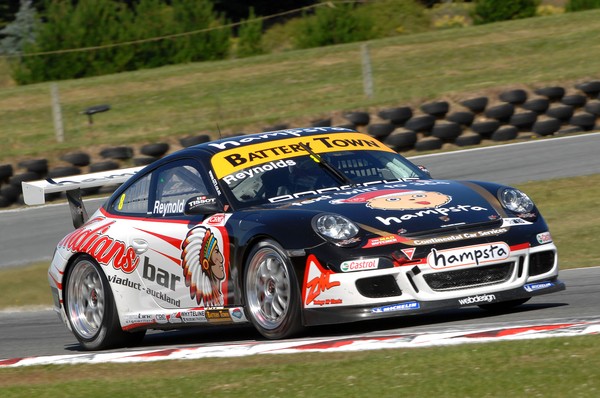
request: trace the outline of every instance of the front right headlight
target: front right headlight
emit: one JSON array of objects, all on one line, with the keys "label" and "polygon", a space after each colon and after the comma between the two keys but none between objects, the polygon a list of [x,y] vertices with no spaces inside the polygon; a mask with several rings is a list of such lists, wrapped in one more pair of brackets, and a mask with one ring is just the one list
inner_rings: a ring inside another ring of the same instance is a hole
[{"label": "front right headlight", "polygon": [[505,188],[500,191],[498,195],[501,202],[504,207],[509,210],[516,213],[529,213],[533,209],[534,205],[533,201],[529,198],[526,194],[519,190],[514,188]]},{"label": "front right headlight", "polygon": [[337,244],[341,242],[355,237],[358,233],[359,229],[354,222],[343,216],[336,214],[322,214],[315,217],[312,224],[315,231],[324,238]]}]

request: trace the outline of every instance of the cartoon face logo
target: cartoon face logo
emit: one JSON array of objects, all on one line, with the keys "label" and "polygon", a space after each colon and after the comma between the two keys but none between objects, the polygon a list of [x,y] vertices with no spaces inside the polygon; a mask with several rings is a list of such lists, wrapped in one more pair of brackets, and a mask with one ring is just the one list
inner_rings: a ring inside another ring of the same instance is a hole
[{"label": "cartoon face logo", "polygon": [[384,190],[359,194],[347,199],[333,201],[336,203],[366,203],[367,207],[375,209],[390,210],[414,210],[436,208],[445,205],[451,201],[451,196],[438,192],[431,191],[411,190]]},{"label": "cartoon face logo", "polygon": [[205,307],[219,306],[223,305],[223,298],[221,288],[221,281],[225,279],[224,261],[224,257],[219,247],[219,243],[213,232],[208,228],[200,226],[190,230],[182,244],[182,260],[183,274],[185,278],[185,283],[190,289],[190,298],[195,299],[198,305],[204,304]]}]

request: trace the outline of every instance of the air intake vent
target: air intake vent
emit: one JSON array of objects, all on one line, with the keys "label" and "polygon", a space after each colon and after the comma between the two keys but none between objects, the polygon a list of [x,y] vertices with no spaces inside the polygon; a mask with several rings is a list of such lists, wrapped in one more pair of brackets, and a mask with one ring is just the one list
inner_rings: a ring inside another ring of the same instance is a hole
[{"label": "air intake vent", "polygon": [[536,253],[530,255],[530,259],[529,272],[530,276],[539,275],[550,271],[554,265],[555,259],[555,255],[554,251],[546,251],[542,252]]},{"label": "air intake vent", "polygon": [[366,297],[373,298],[378,298],[400,296],[402,293],[397,284],[395,277],[391,275],[385,275],[376,277],[360,279],[356,281],[356,286],[360,294]]},{"label": "air intake vent", "polygon": [[507,263],[496,264],[488,266],[461,270],[441,272],[423,275],[425,280],[432,290],[439,291],[455,290],[465,288],[469,288],[481,286],[490,285],[501,283],[509,279],[513,272],[514,262],[505,262]]}]

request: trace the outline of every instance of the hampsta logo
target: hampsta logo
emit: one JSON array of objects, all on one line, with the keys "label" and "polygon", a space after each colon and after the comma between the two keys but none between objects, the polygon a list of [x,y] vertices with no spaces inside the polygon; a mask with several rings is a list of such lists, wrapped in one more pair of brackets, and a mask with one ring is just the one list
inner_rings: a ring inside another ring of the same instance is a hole
[{"label": "hampsta logo", "polygon": [[484,294],[482,295],[472,296],[462,299],[458,300],[460,305],[466,305],[482,303],[490,303],[496,300],[496,296],[493,294]]},{"label": "hampsta logo", "polygon": [[132,273],[136,268],[141,260],[132,247],[126,247],[125,243],[105,234],[108,230],[116,221],[108,221],[103,217],[98,217],[85,224],[86,228],[81,228],[66,236],[57,246],[69,250],[75,253],[79,252],[83,252],[88,254],[95,258],[101,265],[107,265],[111,263],[115,269],[120,269],[126,273]]},{"label": "hampsta logo", "polygon": [[430,267],[434,269],[441,269],[458,266],[478,265],[489,262],[505,260],[510,256],[510,248],[505,242],[496,242],[487,244],[463,247],[455,249],[439,250],[433,248],[427,258],[427,262]]}]

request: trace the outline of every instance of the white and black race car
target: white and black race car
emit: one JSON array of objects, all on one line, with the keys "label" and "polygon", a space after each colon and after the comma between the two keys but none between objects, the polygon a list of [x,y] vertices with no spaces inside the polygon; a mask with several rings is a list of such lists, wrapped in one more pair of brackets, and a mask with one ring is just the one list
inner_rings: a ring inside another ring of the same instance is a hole
[{"label": "white and black race car", "polygon": [[[58,243],[48,274],[56,310],[85,349],[100,349],[139,342],[147,329],[166,329],[200,325],[251,322],[262,335],[273,340],[289,337],[309,326],[399,316],[474,305],[491,310],[515,307],[537,295],[564,290],[564,284],[558,280],[557,251],[545,221],[529,197],[515,188],[488,182],[438,180],[373,138],[346,128],[292,129],[226,138],[190,147],[165,157],[148,166],[23,184],[26,204],[42,204],[46,193],[68,191],[77,229]],[[123,185],[88,220],[77,189],[118,183]]]}]

